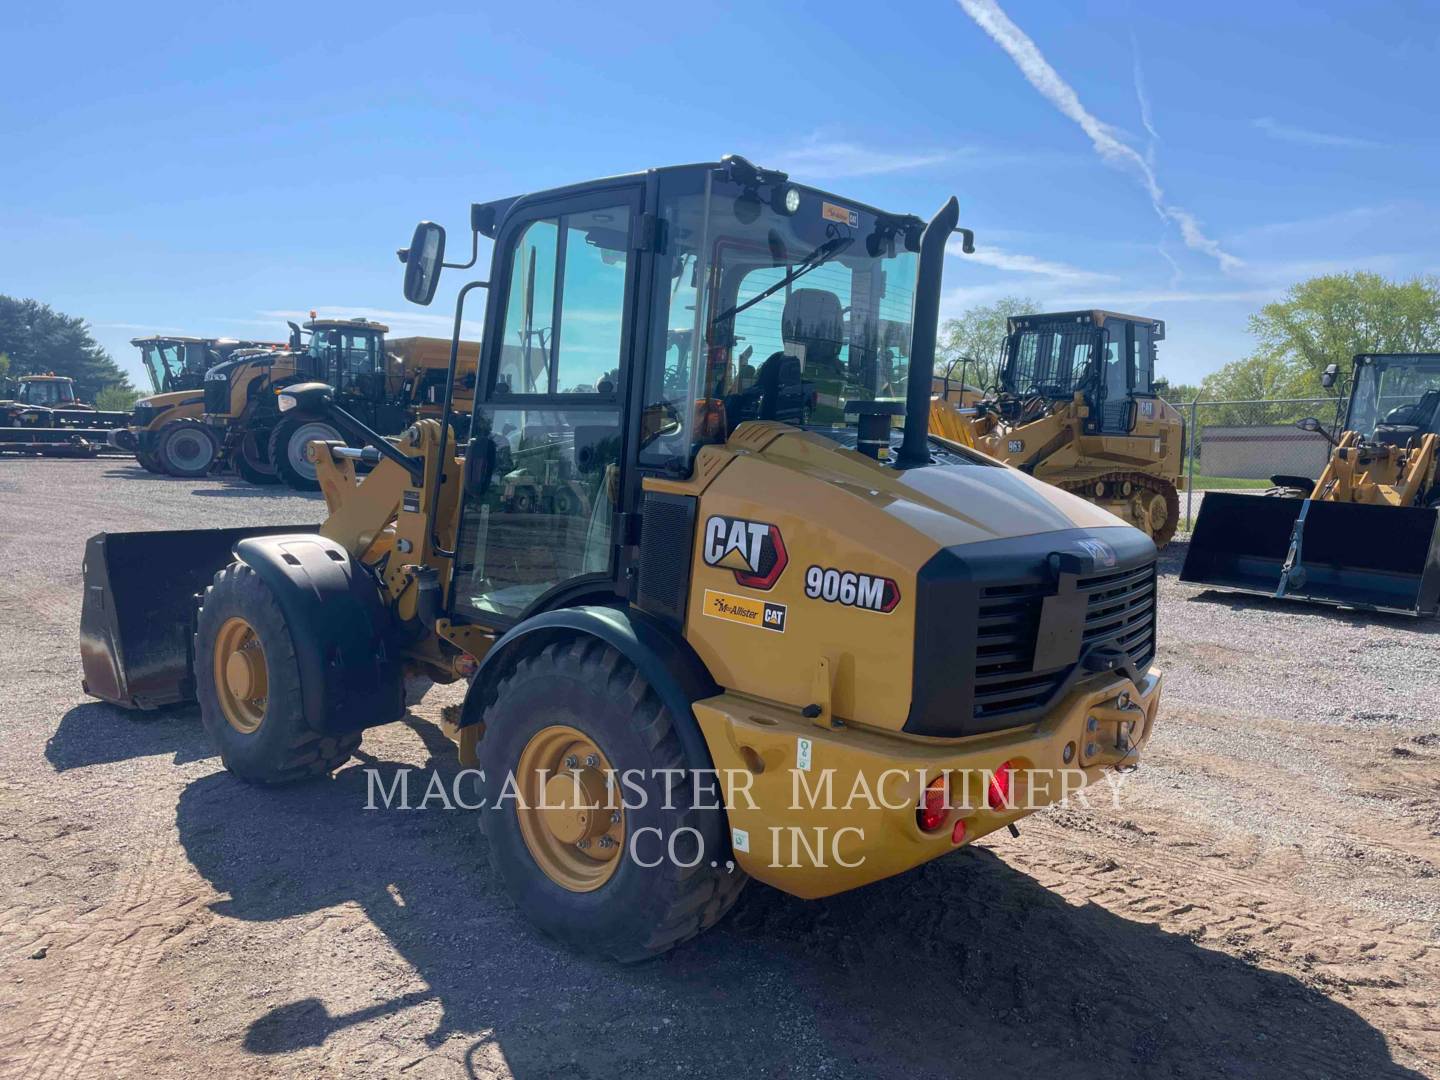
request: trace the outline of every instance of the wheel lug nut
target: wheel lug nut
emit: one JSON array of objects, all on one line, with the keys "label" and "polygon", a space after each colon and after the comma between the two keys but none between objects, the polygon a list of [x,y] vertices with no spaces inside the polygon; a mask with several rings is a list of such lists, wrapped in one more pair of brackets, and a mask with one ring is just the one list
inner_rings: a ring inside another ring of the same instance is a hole
[{"label": "wheel lug nut", "polygon": [[599,761],[598,756],[594,754],[591,754],[586,757],[585,762],[586,766],[593,768],[598,766]]},{"label": "wheel lug nut", "polygon": [[600,837],[599,846],[606,849],[614,847],[616,843],[614,839],[608,836]]},{"label": "wheel lug nut", "polygon": [[564,760],[565,767],[572,769],[578,767],[578,761],[575,755],[568,755]]},{"label": "wheel lug nut", "polygon": [[615,810],[611,812],[610,820],[612,824],[618,824],[622,818],[619,810]]},{"label": "wheel lug nut", "polygon": [[1086,754],[1088,757],[1092,757],[1096,755],[1098,751],[1098,746],[1092,742],[1086,744]]},{"label": "wheel lug nut", "polygon": [[1092,732],[1098,729],[1098,720],[1092,716],[1087,719],[1087,730]]},{"label": "wheel lug nut", "polygon": [[576,843],[577,848],[584,850],[590,848],[590,840],[586,839],[581,839]]}]

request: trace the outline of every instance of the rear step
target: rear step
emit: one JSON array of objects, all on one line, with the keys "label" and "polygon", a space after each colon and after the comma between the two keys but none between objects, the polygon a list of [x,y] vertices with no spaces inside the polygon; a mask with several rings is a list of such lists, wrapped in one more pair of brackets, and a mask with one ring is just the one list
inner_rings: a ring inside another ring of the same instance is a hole
[{"label": "rear step", "polygon": [[195,617],[201,596],[218,571],[233,561],[232,545],[247,537],[289,533],[316,533],[318,525],[302,525],[98,534],[88,539],[83,569],[84,587],[81,622],[82,687],[88,695],[128,708],[153,709],[196,699],[191,652]]},{"label": "rear step", "polygon": [[1440,606],[1440,512],[1430,509],[1211,492],[1204,497],[1180,577],[1185,582],[1271,596],[1308,600],[1343,607],[1432,617]]}]

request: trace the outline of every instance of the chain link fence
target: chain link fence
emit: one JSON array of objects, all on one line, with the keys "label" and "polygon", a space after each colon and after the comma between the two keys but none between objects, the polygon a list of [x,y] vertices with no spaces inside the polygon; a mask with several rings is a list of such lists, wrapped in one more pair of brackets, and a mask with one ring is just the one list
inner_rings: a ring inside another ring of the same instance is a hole
[{"label": "chain link fence", "polygon": [[1272,476],[1287,475],[1317,479],[1328,458],[1331,445],[1324,434],[1302,431],[1295,423],[1310,416],[1318,419],[1325,430],[1332,431],[1338,419],[1335,397],[1172,403],[1184,416],[1186,424],[1186,448],[1182,468],[1186,482],[1182,505],[1182,531],[1189,531],[1206,491],[1262,491],[1272,486]]}]

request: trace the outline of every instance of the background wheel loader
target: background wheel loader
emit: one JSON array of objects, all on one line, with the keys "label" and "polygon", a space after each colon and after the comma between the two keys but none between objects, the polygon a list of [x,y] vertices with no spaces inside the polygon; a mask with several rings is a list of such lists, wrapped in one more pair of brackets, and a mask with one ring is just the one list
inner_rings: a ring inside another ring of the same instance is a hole
[{"label": "background wheel loader", "polygon": [[[1274,596],[1310,600],[1345,607],[1432,616],[1440,609],[1440,491],[1436,474],[1440,435],[1440,353],[1419,354],[1367,354],[1355,356],[1349,394],[1330,457],[1318,480],[1292,476],[1274,476],[1275,489],[1263,496],[1213,492],[1204,497],[1181,574],[1182,581]],[[1340,372],[1334,364],[1323,374],[1326,387],[1334,386]],[[1311,432],[1325,430],[1316,418],[1307,418],[1298,425]]]},{"label": "background wheel loader", "polygon": [[0,451],[49,456],[92,457],[106,449],[110,430],[125,423],[126,413],[99,411],[94,405],[79,400],[71,377],[51,373],[27,374],[6,380],[5,398],[0,399]]},{"label": "background wheel loader", "polygon": [[[494,240],[488,282],[469,282],[456,297],[457,338],[467,294],[489,288],[470,440],[457,444],[453,421],[459,340],[452,343],[440,417],[419,419],[394,440],[365,429],[322,383],[289,385],[276,396],[280,413],[323,416],[343,437],[309,444],[330,514],[321,526],[98,535],[87,544],[81,644],[87,693],[139,709],[199,698],[201,721],[233,774],[262,786],[325,774],[348,761],[367,728],[402,718],[406,676],[471,680],[463,707],[445,723],[464,763],[480,765],[488,853],[521,912],[573,948],[628,962],[661,953],[718,921],[750,876],[803,897],[821,897],[904,871],[1008,825],[1067,790],[1139,760],[1156,718],[1155,549],[1148,537],[1083,501],[972,450],[946,448],[926,431],[943,261],[960,212],[952,198],[929,223],[811,188],[732,156],[473,206],[471,258],[482,234]],[[407,299],[429,304],[445,259],[445,230],[423,221],[403,256]],[[807,356],[859,372],[832,422],[805,429]],[[877,363],[902,327],[908,366]],[[837,793],[796,804],[795,776]],[[579,488],[585,500],[560,507],[561,484]],[[741,360],[760,356],[753,395]],[[539,499],[514,499],[525,476]]]},{"label": "background wheel loader", "polygon": [[932,403],[932,427],[938,434],[982,451],[1101,506],[1144,531],[1162,548],[1173,536],[1178,524],[1184,429],[1182,416],[1155,393],[1156,343],[1164,339],[1164,323],[1158,320],[1096,310],[1011,317],[1009,321],[1004,361],[996,388],[978,401],[957,382],[946,379],[947,391]]},{"label": "background wheel loader", "polygon": [[279,343],[172,336],[154,336],[132,339],[131,344],[139,348],[154,394],[136,401],[126,427],[116,429],[109,441],[118,448],[134,452],[139,463],[150,472],[182,477],[204,477],[219,456],[220,442],[204,421],[204,378],[208,369],[243,351],[270,350],[283,347]]}]

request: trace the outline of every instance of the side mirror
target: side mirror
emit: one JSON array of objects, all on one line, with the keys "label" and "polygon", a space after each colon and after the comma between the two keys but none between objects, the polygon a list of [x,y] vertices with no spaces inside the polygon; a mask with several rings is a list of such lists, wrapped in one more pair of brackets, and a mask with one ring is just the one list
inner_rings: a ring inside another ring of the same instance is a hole
[{"label": "side mirror", "polygon": [[467,494],[481,497],[488,488],[495,469],[498,451],[494,438],[489,433],[471,439],[464,467],[464,484]]},{"label": "side mirror", "polygon": [[406,300],[421,305],[428,305],[432,300],[436,291],[445,249],[445,229],[435,222],[422,221],[416,227],[410,246],[399,253],[406,267],[403,290]]},{"label": "side mirror", "polygon": [[1339,376],[1339,365],[1332,363],[1325,368],[1321,377],[1321,383],[1323,388],[1328,389],[1333,388]]},{"label": "side mirror", "polygon": [[1322,426],[1319,420],[1312,417],[1308,417],[1297,422],[1295,426],[1301,430],[1312,433],[1320,433],[1322,430]]}]

